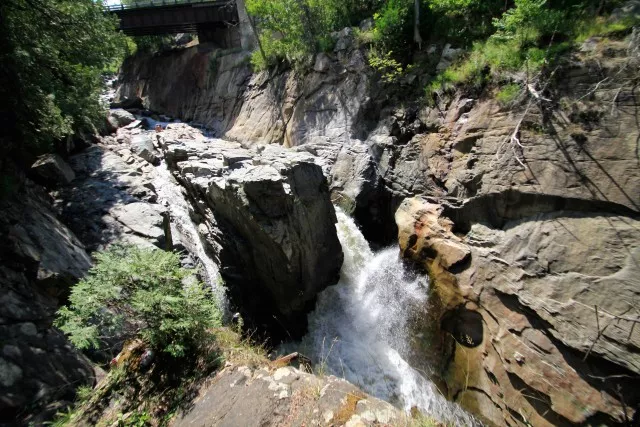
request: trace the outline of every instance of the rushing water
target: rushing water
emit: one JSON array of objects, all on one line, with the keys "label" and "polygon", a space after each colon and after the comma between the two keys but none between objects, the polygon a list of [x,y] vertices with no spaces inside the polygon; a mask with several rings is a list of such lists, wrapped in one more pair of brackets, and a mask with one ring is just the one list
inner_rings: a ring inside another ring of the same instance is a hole
[{"label": "rushing water", "polygon": [[398,248],[389,248],[374,254],[352,219],[337,208],[338,223],[336,227],[345,257],[340,282],[320,294],[315,311],[309,315],[309,333],[302,339],[301,347],[320,367],[337,376],[343,377],[372,395],[397,404],[408,410],[415,406],[423,412],[444,422],[450,422],[456,425],[476,425],[476,421],[455,404],[448,401],[438,393],[434,385],[422,373],[410,366],[407,360],[409,354],[410,330],[409,325],[412,309],[420,310],[426,307],[428,282],[425,277],[412,274],[406,270],[399,258]]}]

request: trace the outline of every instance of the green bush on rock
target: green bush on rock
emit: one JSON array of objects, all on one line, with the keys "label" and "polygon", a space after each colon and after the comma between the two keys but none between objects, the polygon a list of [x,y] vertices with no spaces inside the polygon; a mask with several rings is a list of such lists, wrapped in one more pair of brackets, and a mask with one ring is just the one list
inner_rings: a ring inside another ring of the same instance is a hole
[{"label": "green bush on rock", "polygon": [[96,255],[96,264],[84,279],[72,288],[69,305],[59,310],[56,325],[66,334],[74,345],[81,349],[103,349],[110,341],[137,338],[143,340],[152,349],[178,358],[191,354],[207,340],[207,330],[220,325],[220,311],[208,290],[195,279],[192,271],[181,268],[178,255],[174,253],[127,246],[115,246]]}]

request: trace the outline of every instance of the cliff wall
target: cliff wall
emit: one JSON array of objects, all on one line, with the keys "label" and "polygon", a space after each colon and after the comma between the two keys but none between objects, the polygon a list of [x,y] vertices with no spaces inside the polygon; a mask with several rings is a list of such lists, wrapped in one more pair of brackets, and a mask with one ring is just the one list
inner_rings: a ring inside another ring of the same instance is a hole
[{"label": "cliff wall", "polygon": [[[416,70],[392,85],[380,83],[348,29],[339,33],[334,53],[317,55],[312,68],[304,73],[282,68],[251,75],[244,53],[222,54],[195,48],[151,57],[135,57],[124,65],[118,99],[140,97],[147,109],[202,123],[221,136],[246,146],[276,143],[314,154],[328,178],[333,200],[352,213],[370,240],[387,245],[398,235],[394,214],[404,198],[421,196],[414,204],[404,204],[398,218],[402,254],[427,268],[441,301],[440,325],[445,355],[440,369],[451,397],[492,425],[564,425],[598,423],[630,423],[640,399],[633,386],[639,375],[638,288],[638,221],[640,210],[640,112],[638,98],[639,33],[638,29],[620,40],[592,38],[566,57],[540,88],[521,83],[521,95],[506,106],[495,100],[495,87],[472,88],[444,94],[434,107],[420,101],[425,76]],[[436,49],[433,64],[444,59]]]}]

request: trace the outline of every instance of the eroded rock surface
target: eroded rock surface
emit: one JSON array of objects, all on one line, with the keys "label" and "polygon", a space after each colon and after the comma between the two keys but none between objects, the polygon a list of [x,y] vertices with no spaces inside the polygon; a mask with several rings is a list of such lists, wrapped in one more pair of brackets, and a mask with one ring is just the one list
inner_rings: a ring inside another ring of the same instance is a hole
[{"label": "eroded rock surface", "polygon": [[[640,334],[634,327],[640,302],[640,220],[612,214],[555,211],[507,222],[501,229],[475,223],[467,234],[459,237],[446,232],[446,244],[442,244],[442,224],[452,224],[433,203],[420,199],[407,199],[396,214],[400,231],[400,244],[404,255],[424,264],[430,272],[442,301],[443,327],[455,340],[446,370],[450,396],[492,423],[500,424],[504,418],[523,423],[525,419],[535,425],[559,425],[571,423],[612,422],[622,423],[632,419],[640,398],[634,383],[640,369]],[[471,258],[463,268],[443,262],[451,255],[451,248],[463,249]],[[465,312],[481,316],[481,322],[472,320]]]},{"label": "eroded rock surface", "polygon": [[336,283],[343,258],[335,227],[336,218],[325,177],[312,156],[273,146],[245,149],[240,144],[217,140],[206,140],[197,131],[184,125],[170,124],[162,135],[161,143],[170,167],[177,172],[180,181],[187,188],[212,248],[217,253],[222,265],[222,274],[243,311],[259,322],[271,324],[275,338],[280,334],[298,336],[306,330],[306,314],[313,306],[316,294],[327,286]]},{"label": "eroded rock surface", "polygon": [[[640,203],[640,171],[638,160],[638,86],[630,83],[638,80],[637,29],[624,40],[590,39],[558,68],[549,82],[532,88],[534,92],[546,86],[544,97],[552,101],[536,102],[532,90],[521,82],[521,96],[509,106],[495,102],[495,87],[439,95],[435,109],[407,99],[408,93],[423,93],[426,76],[411,72],[390,87],[377,82],[349,31],[337,33],[336,51],[316,56],[312,70],[302,75],[286,68],[252,75],[231,56],[218,62],[219,77],[206,64],[207,53],[180,52],[180,60],[140,57],[126,65],[120,93],[124,96],[142,95],[146,107],[205,123],[220,135],[240,141],[244,146],[277,143],[312,154],[328,178],[332,199],[354,215],[369,240],[388,245],[398,234],[393,217],[403,198],[428,195],[431,206],[415,218],[412,212],[400,222],[402,251],[429,268],[444,296],[441,326],[458,340],[446,374],[452,398],[494,424],[565,424],[624,422],[622,403],[629,409],[639,401],[630,383],[638,378],[636,335],[628,329],[639,314],[635,312],[638,285],[630,272],[637,261],[638,237],[635,233]],[[194,175],[193,183],[220,170],[194,158],[181,173]],[[459,53],[450,45],[444,53],[434,46],[426,49],[435,69],[440,60],[449,61]],[[175,80],[174,76],[194,74],[198,78]],[[194,153],[176,153],[180,162]],[[590,350],[595,337],[611,321]],[[240,158],[237,168],[251,163]]]},{"label": "eroded rock surface", "polygon": [[177,427],[199,425],[234,426],[253,426],[276,425],[301,426],[309,425],[328,426],[343,426],[410,425],[410,421],[401,411],[389,404],[367,395],[345,380],[332,376],[320,377],[304,372],[292,367],[283,367],[275,370],[263,368],[253,370],[247,367],[235,367],[231,366],[224,369],[213,379],[211,384],[194,403],[193,407],[178,417],[172,424]]}]

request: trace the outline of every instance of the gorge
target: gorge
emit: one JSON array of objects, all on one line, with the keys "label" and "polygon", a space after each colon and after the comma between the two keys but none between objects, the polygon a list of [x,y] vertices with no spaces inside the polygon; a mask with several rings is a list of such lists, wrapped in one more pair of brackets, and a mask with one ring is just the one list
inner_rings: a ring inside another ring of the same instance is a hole
[{"label": "gorge", "polygon": [[[259,72],[251,68],[251,52],[194,42],[153,53],[141,51],[126,58],[113,85],[106,129],[40,158],[27,172],[15,170],[20,192],[0,200],[1,279],[0,423],[41,425],[74,397],[79,384],[94,385],[106,374],[52,325],[56,310],[68,301],[72,287],[94,263],[90,255],[118,243],[179,252],[182,266],[194,271],[212,289],[226,323],[266,345],[270,358],[262,367],[225,362],[168,422],[178,425],[418,425],[423,414],[441,425],[635,425],[639,420],[640,320],[640,112],[639,107],[640,27],[586,40],[534,84],[515,73],[499,85],[520,84],[519,95],[505,103],[497,85],[458,87],[439,93],[436,102],[424,102],[423,89],[431,71],[448,67],[462,54],[450,46],[435,43],[421,50],[430,72],[415,66],[389,84],[369,65],[369,46],[360,42],[364,24],[332,33],[333,48],[315,54],[305,69],[281,63]],[[299,367],[280,365],[281,357],[298,353]],[[108,362],[122,351],[122,344],[99,355]],[[109,416],[109,401],[100,421]]]}]

